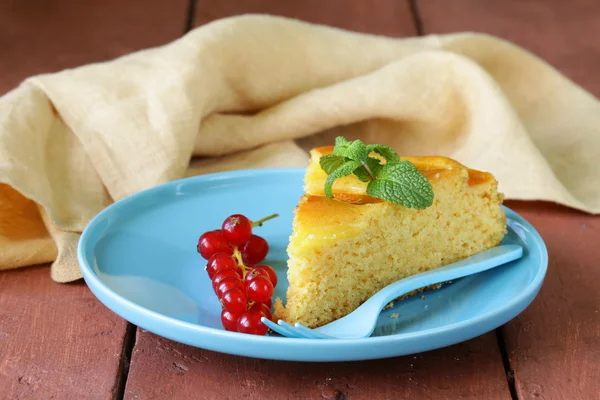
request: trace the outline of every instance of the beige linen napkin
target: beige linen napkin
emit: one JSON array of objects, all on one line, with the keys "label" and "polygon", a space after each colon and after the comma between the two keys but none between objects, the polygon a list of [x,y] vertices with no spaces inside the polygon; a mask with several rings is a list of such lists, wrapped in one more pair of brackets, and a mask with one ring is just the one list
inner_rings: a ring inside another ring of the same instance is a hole
[{"label": "beige linen napkin", "polygon": [[[81,278],[75,248],[81,231],[92,217],[111,202],[151,186],[190,175],[232,169],[307,165],[306,148],[332,141],[336,134],[390,145],[404,155],[437,154],[450,156],[469,166],[495,173],[507,198],[552,201],[592,213],[600,213],[600,102],[540,59],[512,44],[489,36],[470,33],[398,39],[364,35],[277,17],[250,15],[217,21],[199,28],[165,46],[136,53],[111,61],[31,78],[0,99],[0,270],[53,261],[51,277],[60,283]],[[190,164],[191,155],[202,157]]]}]

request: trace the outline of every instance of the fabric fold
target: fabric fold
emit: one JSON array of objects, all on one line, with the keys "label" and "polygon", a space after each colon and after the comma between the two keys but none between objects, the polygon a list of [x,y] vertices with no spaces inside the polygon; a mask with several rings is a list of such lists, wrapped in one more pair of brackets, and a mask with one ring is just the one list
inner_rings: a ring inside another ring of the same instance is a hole
[{"label": "fabric fold", "polygon": [[266,15],[249,15],[224,19],[199,27],[174,42],[109,61],[30,78],[0,100],[0,270],[53,261],[51,278],[62,283],[81,278],[76,256],[77,239],[91,218],[107,205],[139,191],[172,180],[206,173],[247,168],[301,167],[307,164],[306,148],[331,143],[337,134],[390,145],[403,155],[437,154],[451,157],[466,165],[494,173],[507,199],[552,201],[593,214],[600,213],[600,170],[594,162],[600,153],[600,102],[536,56],[508,42],[487,35],[467,33],[409,38],[378,37]]}]

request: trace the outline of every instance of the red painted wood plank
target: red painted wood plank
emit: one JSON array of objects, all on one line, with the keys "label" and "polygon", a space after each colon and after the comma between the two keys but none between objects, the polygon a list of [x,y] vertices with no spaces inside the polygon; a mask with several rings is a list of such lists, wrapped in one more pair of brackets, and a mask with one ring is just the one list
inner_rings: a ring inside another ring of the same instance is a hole
[{"label": "red painted wood plank", "polygon": [[600,3],[596,0],[577,0],[567,1],[557,0],[535,1],[510,0],[496,1],[463,0],[420,0],[418,6],[424,27],[424,33],[445,33],[463,31],[472,31],[489,33],[511,41],[538,55],[556,67],[564,74],[597,96],[600,96],[600,80],[597,75],[600,68],[600,28]]},{"label": "red painted wood plank", "polygon": [[118,373],[126,328],[126,322],[111,312],[98,302],[83,282],[71,284],[59,284],[51,281],[47,265],[10,271],[0,272],[0,378],[1,398],[14,399],[56,399],[65,398],[88,399],[110,399],[114,396],[118,381]]},{"label": "red painted wood plank", "polygon": [[393,36],[409,36],[417,34],[411,13],[408,0],[385,0],[375,1],[353,0],[334,0],[322,1],[318,0],[296,1],[250,0],[241,1],[229,0],[207,0],[198,2],[196,13],[195,24],[200,25],[221,18],[248,13],[261,13],[282,16],[361,32]]},{"label": "red painted wood plank", "polygon": [[133,51],[166,43],[179,37],[184,31],[188,0],[161,1],[157,0],[136,0],[123,2],[118,0],[94,1],[78,1],[60,0],[28,2],[11,0],[0,2],[0,88],[0,95],[16,86],[26,77],[36,74],[56,71],[88,63],[107,60]]},{"label": "red painted wood plank", "polygon": [[[42,266],[0,273],[0,385],[2,398],[46,398],[109,399],[114,397],[117,389],[122,352],[127,323],[100,304],[82,282],[62,285],[51,282],[48,267]],[[0,1],[0,95],[16,86],[28,76],[110,59],[137,50],[166,43],[182,35],[186,20],[187,0],[176,0],[171,2],[140,0],[125,2],[110,0],[101,2],[57,0],[31,3],[16,1]]]},{"label": "red painted wood plank", "polygon": [[574,399],[585,399],[598,398],[600,391],[600,295],[598,288],[600,280],[600,217],[588,215],[551,204],[538,203],[508,202],[510,206],[532,223],[544,238],[549,251],[549,267],[547,277],[538,297],[528,309],[514,320],[507,324],[504,329],[507,350],[512,368],[515,372],[516,389],[520,399],[539,398]]},{"label": "red painted wood plank", "polygon": [[[504,329],[507,350],[512,368],[515,372],[515,386],[519,398],[595,398],[600,392],[600,314],[600,291],[596,288],[600,278],[600,247],[600,218],[587,215],[550,204],[507,202],[536,226],[546,241],[550,257],[549,270],[546,281],[537,299],[523,314],[506,325]],[[530,50],[549,61],[565,74],[595,94],[600,95],[600,82],[596,77],[600,64],[600,43],[589,39],[600,36],[600,3],[593,0],[531,2],[513,1],[495,2],[426,0],[418,2],[425,33],[441,33],[470,30],[490,33],[510,40]]]},{"label": "red painted wood plank", "polygon": [[227,355],[186,346],[160,337],[151,333],[138,330],[137,344],[133,351],[130,371],[125,393],[125,399],[148,399],[157,398],[180,399],[196,398],[219,399],[382,399],[454,399],[461,398],[484,399],[510,399],[495,335],[491,333],[458,345],[417,355],[390,359],[345,363],[307,363],[263,360]]}]

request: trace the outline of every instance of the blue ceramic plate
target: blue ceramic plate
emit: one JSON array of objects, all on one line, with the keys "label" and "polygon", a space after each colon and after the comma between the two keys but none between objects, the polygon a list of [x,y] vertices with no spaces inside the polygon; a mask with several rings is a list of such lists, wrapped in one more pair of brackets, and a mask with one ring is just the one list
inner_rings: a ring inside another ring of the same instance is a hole
[{"label": "blue ceramic plate", "polygon": [[256,336],[225,331],[220,324],[220,306],[204,268],[205,262],[196,251],[197,239],[201,233],[218,228],[226,216],[240,212],[253,220],[277,212],[281,216],[256,229],[270,242],[271,249],[266,261],[276,269],[280,279],[275,295],[284,299],[286,288],[286,248],[291,230],[293,210],[302,194],[304,169],[276,169],[240,171],[207,175],[176,181],[147,190],[117,202],[104,210],[91,221],[81,237],[78,254],[84,278],[92,291],[108,308],[137,326],[167,338],[190,345],[225,353],[270,359],[312,361],[339,361],[383,358],[426,351],[464,341],[494,329],[515,317],[527,307],[539,291],[547,269],[547,252],[542,239],[532,226],[517,214],[506,208],[510,228],[504,242],[522,244],[525,253],[521,259],[486,272],[459,280],[443,288],[406,299],[381,314],[374,337],[349,340],[325,340],[295,339],[276,336]]}]

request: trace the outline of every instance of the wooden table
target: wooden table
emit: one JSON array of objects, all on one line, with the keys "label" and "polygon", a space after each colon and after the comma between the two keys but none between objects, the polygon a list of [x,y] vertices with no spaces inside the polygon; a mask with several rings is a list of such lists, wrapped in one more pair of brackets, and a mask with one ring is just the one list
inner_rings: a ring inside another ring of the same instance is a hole
[{"label": "wooden table", "polygon": [[[455,346],[416,355],[375,361],[347,363],[296,363],[250,359],[201,350],[172,342],[132,326],[99,303],[83,283],[59,284],[51,282],[47,265],[0,273],[0,399],[95,399],[116,398],[139,399],[320,399],[517,399],[600,399],[600,218],[551,204],[531,202],[508,202],[508,206],[520,213],[538,229],[548,245],[550,260],[548,276],[538,297],[526,311],[500,329]],[[142,48],[166,43],[193,27],[221,17],[248,12],[261,12],[283,15],[360,31],[399,37],[470,30],[485,32],[509,39],[540,55],[596,96],[600,96],[600,4],[595,0],[560,1],[478,0],[341,0],[290,2],[270,0],[207,0],[189,3],[185,0],[79,1],[58,0],[38,3],[30,9],[22,2],[0,2],[0,93],[6,92],[27,76],[111,58]]]}]

